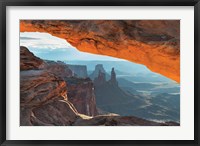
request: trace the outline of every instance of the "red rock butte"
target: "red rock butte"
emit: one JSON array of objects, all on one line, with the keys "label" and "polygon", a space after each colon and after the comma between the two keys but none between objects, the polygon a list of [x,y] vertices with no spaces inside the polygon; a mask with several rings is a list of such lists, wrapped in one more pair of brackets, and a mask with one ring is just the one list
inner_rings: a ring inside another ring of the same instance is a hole
[{"label": "red rock butte", "polygon": [[54,20],[20,20],[20,32],[45,32],[57,37],[64,39],[73,46],[79,50],[85,52],[110,56],[127,60],[136,63],[144,65],[152,71],[163,75],[179,83],[180,81],[180,20],[125,20],[127,21],[119,20]]}]

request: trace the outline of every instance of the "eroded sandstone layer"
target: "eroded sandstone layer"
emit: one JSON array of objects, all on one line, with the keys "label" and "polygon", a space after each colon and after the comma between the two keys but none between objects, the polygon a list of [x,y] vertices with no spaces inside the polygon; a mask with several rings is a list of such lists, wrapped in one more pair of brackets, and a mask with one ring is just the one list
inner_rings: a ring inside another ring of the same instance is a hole
[{"label": "eroded sandstone layer", "polygon": [[34,54],[29,51],[26,47],[21,46],[20,49],[20,69],[21,71],[24,70],[37,69],[35,70],[43,68],[44,67],[44,63],[43,60],[35,56],[34,55]]},{"label": "eroded sandstone layer", "polygon": [[75,119],[79,117],[77,112],[75,108],[70,103],[67,99],[67,94],[66,85],[65,81],[51,73],[44,70],[28,70],[26,71],[21,71],[20,74],[20,125],[24,126],[37,125],[71,125],[71,124]]},{"label": "eroded sandstone layer", "polygon": [[77,112],[75,108],[70,103],[67,99],[67,97],[66,82],[52,74],[43,70],[30,70],[28,71],[21,71],[20,74],[20,125],[22,126],[41,125],[71,125],[75,119],[79,117]]},{"label": "eroded sandstone layer", "polygon": [[[72,76],[72,72],[67,65],[62,62],[49,61],[45,61],[37,57],[32,53],[25,47],[21,46],[20,49],[20,124],[24,126],[37,125],[71,125],[77,118],[81,118],[80,114],[84,114],[86,116],[93,116],[97,114],[95,98],[93,90],[93,85],[90,80],[76,78]],[[67,81],[71,78],[76,80],[77,84]]]},{"label": "eroded sandstone layer", "polygon": [[111,56],[128,60],[137,63],[144,65],[154,72],[160,73],[161,74],[178,82],[180,82],[180,21],[176,20],[133,20],[124,21],[118,20],[119,21],[113,20],[110,21],[106,20],[97,20],[99,21],[91,20],[80,20],[82,21],[74,20],[34,20],[21,20],[20,23],[20,32],[44,32],[49,33],[54,36],[67,40],[70,44],[78,49],[78,50],[91,53]]}]

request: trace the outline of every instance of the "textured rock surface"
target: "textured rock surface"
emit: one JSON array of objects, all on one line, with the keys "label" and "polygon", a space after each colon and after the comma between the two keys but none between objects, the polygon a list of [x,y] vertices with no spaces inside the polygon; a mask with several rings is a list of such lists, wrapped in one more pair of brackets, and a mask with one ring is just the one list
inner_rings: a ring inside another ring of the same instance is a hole
[{"label": "textured rock surface", "polygon": [[105,20],[101,20],[97,21],[93,20],[80,20],[82,21],[74,20],[64,20],[60,21],[52,20],[21,20],[20,23],[20,31],[23,32],[27,31],[32,32],[38,31],[39,32],[46,32],[58,37],[65,39],[72,45],[81,51],[117,57],[118,58],[122,58],[137,63],[146,65],[149,69],[153,71],[161,74],[178,82],[180,82],[180,20],[134,20],[120,21],[112,20],[111,21]]},{"label": "textured rock surface", "polygon": [[[20,83],[20,125],[26,126],[29,125],[71,125],[77,118],[81,118],[79,112],[86,115],[93,116],[97,114],[95,98],[94,94],[92,81],[89,79],[84,79],[72,78],[72,72],[67,65],[61,62],[49,61],[45,61],[35,56],[25,47],[21,47],[21,60]],[[70,101],[68,100],[67,95],[67,89],[69,89],[69,96]],[[74,105],[78,108],[78,112],[74,106]],[[69,80],[69,86],[67,83]]]},{"label": "textured rock surface", "polygon": [[96,101],[94,93],[94,86],[92,82],[89,78],[84,79],[74,78],[66,78],[65,80],[67,83],[68,99],[76,108],[79,113],[84,114],[90,116],[94,116],[98,114],[96,105]]},{"label": "textured rock surface", "polygon": [[159,123],[146,120],[132,116],[124,116],[124,117],[112,115],[104,115],[100,116],[97,116],[93,118],[89,119],[79,119],[72,125],[79,126],[84,126],[82,125],[89,126],[148,126],[179,126],[179,124],[177,123],[172,122],[164,123]]},{"label": "textured rock surface", "polygon": [[70,77],[72,76],[72,72],[66,64],[60,61],[54,62],[56,61],[45,61],[46,65],[45,63],[45,69],[48,71],[53,73],[57,76],[62,77],[60,78]]},{"label": "textured rock surface", "polygon": [[22,126],[37,125],[70,125],[77,117],[78,119],[78,114],[74,107],[67,101],[67,96],[66,85],[65,81],[64,81],[52,74],[43,70],[30,70],[28,71],[21,71],[20,74],[20,114],[20,125]]},{"label": "textured rock surface", "polygon": [[34,54],[29,51],[26,47],[21,46],[20,49],[20,70],[24,70],[37,69],[43,68],[44,64],[43,60],[42,60],[39,58],[35,56],[34,55]]},{"label": "textured rock surface", "polygon": [[50,101],[46,104],[43,105],[43,106],[36,108],[33,109],[33,115],[35,115],[31,117],[31,120],[34,125],[39,125],[41,124],[36,121],[39,120],[45,123],[51,124],[55,126],[63,126],[72,125],[76,119],[80,118],[76,110],[70,102],[66,100],[56,100],[54,101]]},{"label": "textured rock surface", "polygon": [[[33,55],[27,48],[21,46],[20,51],[20,70],[21,68],[20,75],[20,126],[43,125],[70,125],[78,118],[80,118],[78,113],[72,104],[67,100],[67,96],[66,83],[62,78],[57,76],[53,73],[49,71],[49,67],[47,70],[47,64],[42,60]],[[42,63],[42,68],[41,66]]]},{"label": "textured rock surface", "polygon": [[[91,80],[87,78],[81,78],[73,77],[73,71],[71,71],[70,67],[62,62],[58,61],[59,62],[51,61],[46,61],[45,69],[49,72],[50,72],[61,78],[62,78],[62,80],[66,82],[67,86],[66,87],[68,99],[75,107],[80,114],[91,116],[97,115],[96,102],[94,92],[94,88],[93,84]],[[79,69],[83,71],[83,72],[80,71],[79,75],[88,75],[84,73],[86,72],[87,74],[87,69],[86,68],[81,66],[81,67],[76,65],[75,68],[77,73],[79,70]]]},{"label": "textured rock surface", "polygon": [[30,70],[28,71],[21,71],[20,74],[20,89],[21,93],[20,94],[21,98],[20,99],[21,105],[34,106],[40,105],[42,103],[54,98],[57,98],[57,96],[62,96],[63,98],[67,98],[66,84],[64,81],[52,74],[42,70]]}]

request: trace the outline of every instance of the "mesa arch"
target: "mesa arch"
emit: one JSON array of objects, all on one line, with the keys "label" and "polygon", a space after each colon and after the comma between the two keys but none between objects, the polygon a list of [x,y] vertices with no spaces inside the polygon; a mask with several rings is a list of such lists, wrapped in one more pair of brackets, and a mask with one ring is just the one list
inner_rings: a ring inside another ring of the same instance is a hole
[{"label": "mesa arch", "polygon": [[79,50],[85,52],[110,56],[125,59],[137,63],[144,65],[152,71],[163,75],[179,83],[180,81],[180,20],[114,20],[20,20],[20,32],[45,32],[57,37],[64,39]]}]

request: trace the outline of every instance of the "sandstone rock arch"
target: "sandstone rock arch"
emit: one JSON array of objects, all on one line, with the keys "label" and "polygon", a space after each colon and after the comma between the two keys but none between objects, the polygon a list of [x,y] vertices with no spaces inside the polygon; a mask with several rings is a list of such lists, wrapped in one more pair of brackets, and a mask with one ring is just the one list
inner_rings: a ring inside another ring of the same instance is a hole
[{"label": "sandstone rock arch", "polygon": [[125,21],[121,20],[20,20],[20,32],[45,32],[49,33],[54,36],[67,40],[70,44],[78,49],[78,50],[95,54],[99,54],[104,55],[111,56],[128,60],[137,63],[144,65],[152,71],[163,75],[177,82],[180,82],[180,22],[177,20],[129,20]]}]

